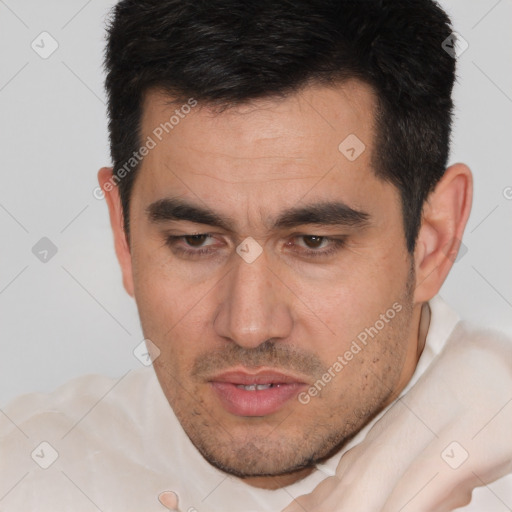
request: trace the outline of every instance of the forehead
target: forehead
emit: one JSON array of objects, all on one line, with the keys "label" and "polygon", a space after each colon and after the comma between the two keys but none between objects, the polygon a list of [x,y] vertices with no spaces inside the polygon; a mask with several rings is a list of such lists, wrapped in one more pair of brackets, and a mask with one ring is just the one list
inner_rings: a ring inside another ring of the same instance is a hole
[{"label": "forehead", "polygon": [[[354,135],[370,150],[372,145],[375,97],[372,89],[362,82],[351,80],[334,87],[310,86],[284,98],[265,98],[230,107],[220,111],[213,106],[199,102],[197,106],[189,108],[185,101],[179,102],[159,91],[149,91],[145,98],[142,122],[142,134],[143,138],[156,134],[160,151],[152,152],[152,157],[172,152],[178,166],[185,157],[188,167],[198,163],[207,155],[230,164],[224,169],[223,180],[234,181],[249,160],[254,165],[259,160],[260,171],[266,169],[272,175],[281,174],[289,176],[294,174],[294,160],[306,166],[311,165],[320,158],[336,160],[342,155],[338,145],[348,137]],[[257,176],[244,175],[246,179],[257,179]]]},{"label": "forehead", "polygon": [[136,183],[145,203],[156,201],[164,197],[178,197],[199,202],[215,210],[232,210],[243,205],[248,218],[251,210],[261,219],[263,211],[276,214],[282,209],[296,205],[307,195],[308,201],[341,200],[356,208],[368,202],[369,195],[375,197],[381,192],[382,181],[376,178],[372,168],[375,96],[370,86],[353,79],[335,87],[309,86],[288,97],[259,99],[220,111],[199,101],[195,107],[188,107],[196,102],[178,101],[160,91],[151,91],[146,95],[141,128],[141,139],[154,138],[156,145],[143,160]]}]

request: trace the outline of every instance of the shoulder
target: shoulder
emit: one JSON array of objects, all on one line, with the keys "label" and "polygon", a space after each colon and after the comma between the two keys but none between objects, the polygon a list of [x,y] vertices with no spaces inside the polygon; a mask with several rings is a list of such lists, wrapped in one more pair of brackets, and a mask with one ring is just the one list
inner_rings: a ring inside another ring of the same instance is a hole
[{"label": "shoulder", "polygon": [[0,459],[9,463],[0,465],[0,494],[4,510],[90,510],[91,502],[102,503],[102,510],[129,509],[135,502],[140,510],[148,510],[146,499],[151,501],[155,497],[154,485],[160,485],[159,474],[151,464],[159,447],[152,447],[154,425],[169,424],[168,416],[173,419],[152,367],[129,371],[118,378],[90,375],[77,378],[61,386],[51,393],[31,393],[18,397],[0,411]]},{"label": "shoulder", "polygon": [[0,437],[4,446],[6,437],[38,438],[45,435],[52,437],[64,436],[68,430],[75,428],[89,417],[94,415],[98,432],[106,418],[117,418],[125,423],[138,413],[137,405],[143,401],[143,396],[154,383],[154,377],[151,367],[138,370],[132,370],[117,378],[112,378],[99,375],[87,375],[76,378],[60,386],[51,393],[41,393],[37,392],[21,395],[2,408],[0,416]]},{"label": "shoulder", "polygon": [[478,327],[469,322],[461,321],[457,325],[452,334],[448,340],[446,348],[460,353],[464,355],[464,360],[478,366],[488,366],[489,371],[497,370],[498,368],[509,369],[512,373],[512,337],[502,332],[489,328]]},{"label": "shoulder", "polygon": [[[478,327],[467,321],[458,321],[442,341],[437,351],[422,374],[404,397],[405,401],[426,404],[425,417],[433,414],[427,410],[433,404],[438,408],[446,407],[469,412],[485,417],[491,417],[510,400],[507,390],[512,389],[512,339],[505,334],[493,329]],[[508,415],[507,417],[508,424],[512,420]],[[446,411],[446,417],[451,415]],[[478,402],[478,407],[473,406]]]},{"label": "shoulder", "polygon": [[432,320],[429,330],[427,342],[432,351],[432,355],[435,356],[447,351],[456,351],[463,352],[466,360],[477,360],[481,357],[483,362],[502,358],[503,362],[512,364],[512,337],[495,329],[479,326],[465,320],[461,320],[458,314],[438,295],[431,300],[429,304],[432,314]]}]

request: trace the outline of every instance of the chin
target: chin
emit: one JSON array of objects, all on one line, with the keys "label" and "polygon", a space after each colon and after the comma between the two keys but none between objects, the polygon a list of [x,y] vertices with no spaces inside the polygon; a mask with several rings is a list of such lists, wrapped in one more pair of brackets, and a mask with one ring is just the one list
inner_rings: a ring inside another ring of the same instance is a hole
[{"label": "chin", "polygon": [[295,480],[300,479],[300,474],[309,473],[314,466],[332,452],[337,450],[344,441],[339,435],[319,435],[317,431],[313,435],[302,432],[288,432],[284,430],[273,438],[269,435],[256,436],[256,432],[250,432],[242,437],[231,435],[226,432],[202,432],[201,436],[195,428],[195,436],[188,433],[192,442],[207,461],[221,471],[242,479],[263,478],[277,478],[295,475]]},{"label": "chin", "polygon": [[315,466],[315,461],[301,461],[299,464],[297,461],[269,460],[263,456],[257,459],[253,459],[250,463],[241,459],[235,461],[235,457],[219,457],[211,454],[203,453],[203,457],[212,465],[223,472],[244,480],[262,478],[275,478],[288,476],[300,473]]}]

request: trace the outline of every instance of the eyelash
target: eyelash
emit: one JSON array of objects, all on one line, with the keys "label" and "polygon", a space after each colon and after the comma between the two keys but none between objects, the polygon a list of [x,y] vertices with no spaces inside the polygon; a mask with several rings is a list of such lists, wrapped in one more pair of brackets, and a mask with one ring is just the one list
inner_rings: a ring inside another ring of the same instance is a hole
[{"label": "eyelash", "polygon": [[[209,246],[195,250],[187,249],[178,245],[178,243],[188,238],[195,236],[207,236],[211,238],[213,236],[205,232],[200,234],[182,235],[178,236],[174,235],[168,235],[166,239],[166,244],[175,252],[189,257],[200,256],[198,257],[205,256],[214,252],[213,246]],[[303,249],[300,252],[304,255],[312,258],[324,256],[330,256],[344,247],[346,243],[346,238],[332,238],[327,236],[313,235],[295,235],[293,238],[315,237],[322,238],[322,242],[327,241],[331,243],[328,249],[320,250]]]}]

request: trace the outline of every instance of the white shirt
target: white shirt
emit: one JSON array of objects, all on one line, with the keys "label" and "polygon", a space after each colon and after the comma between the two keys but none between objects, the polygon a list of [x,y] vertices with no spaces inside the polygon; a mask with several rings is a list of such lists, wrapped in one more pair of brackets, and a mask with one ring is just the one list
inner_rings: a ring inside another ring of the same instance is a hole
[{"label": "white shirt", "polygon": [[[60,387],[51,394],[32,393],[16,399],[0,413],[0,511],[83,512],[93,511],[162,512],[166,509],[157,501],[160,492],[172,490],[178,494],[180,510],[184,512],[278,512],[287,506],[293,498],[310,492],[327,476],[333,475],[342,454],[361,441],[369,430],[386,411],[380,414],[354,437],[343,449],[303,480],[284,488],[272,491],[254,488],[216,469],[207,462],[189,440],[163,394],[153,369],[149,367],[130,371],[117,380],[95,375],[80,377]],[[442,348],[459,321],[458,316],[437,296],[430,303],[431,319],[424,349],[414,374],[402,395],[412,387]],[[500,512],[512,509],[499,501],[488,488],[475,490],[472,503],[462,510],[469,512]],[[496,483],[501,497],[511,498],[507,505],[512,507],[512,478],[508,477]]]}]

